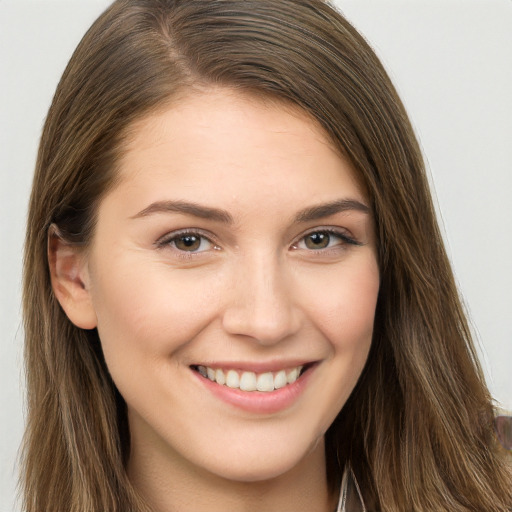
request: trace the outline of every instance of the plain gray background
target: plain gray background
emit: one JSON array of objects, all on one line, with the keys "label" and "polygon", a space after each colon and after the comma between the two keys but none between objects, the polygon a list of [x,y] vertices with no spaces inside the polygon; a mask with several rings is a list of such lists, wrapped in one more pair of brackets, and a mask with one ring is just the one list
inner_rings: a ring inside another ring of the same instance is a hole
[{"label": "plain gray background", "polygon": [[[406,105],[423,148],[437,198],[440,219],[459,285],[479,340],[481,357],[491,391],[505,409],[512,410],[512,330],[510,293],[512,289],[512,169],[512,94],[512,1],[506,0],[337,0],[337,4],[369,40],[386,66]],[[0,346],[0,512],[15,511],[16,456],[23,429],[22,333],[20,315],[20,278],[25,215],[38,141],[45,116],[58,80],[74,48],[87,28],[109,2],[105,0],[0,0],[0,331],[2,335]]]}]

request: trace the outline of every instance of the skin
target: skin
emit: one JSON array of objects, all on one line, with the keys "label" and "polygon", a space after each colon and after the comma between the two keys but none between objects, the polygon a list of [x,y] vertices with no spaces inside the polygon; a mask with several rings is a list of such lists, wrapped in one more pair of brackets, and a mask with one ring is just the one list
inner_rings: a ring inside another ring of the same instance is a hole
[{"label": "skin", "polygon": [[[320,127],[303,112],[288,106],[267,102],[222,88],[194,94],[137,122],[121,158],[119,184],[101,200],[93,242],[84,254],[56,240],[49,246],[54,290],[71,320],[80,327],[98,329],[108,368],[128,407],[131,443],[128,471],[130,479],[155,510],[220,511],[333,511],[338,496],[328,496],[325,471],[324,434],[352,391],[362,371],[370,348],[379,281],[372,213],[354,205],[369,205],[349,163],[335,150]],[[216,397],[190,365],[228,363],[288,365],[298,361],[315,362],[300,395],[283,409],[268,414],[243,410]],[[221,215],[202,218],[197,211],[174,211],[161,203],[172,200],[223,210]],[[318,219],[303,214],[305,209],[341,201],[352,201],[344,211],[317,212]],[[196,234],[198,244],[191,252],[184,244],[183,229]],[[319,236],[328,244],[316,249]]]}]

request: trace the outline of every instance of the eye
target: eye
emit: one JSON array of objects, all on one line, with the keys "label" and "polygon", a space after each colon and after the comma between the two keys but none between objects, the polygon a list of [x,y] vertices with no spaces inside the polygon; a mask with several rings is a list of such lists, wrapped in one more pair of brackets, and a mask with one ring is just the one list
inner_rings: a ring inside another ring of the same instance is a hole
[{"label": "eye", "polygon": [[312,233],[308,235],[303,239],[305,246],[309,249],[314,249],[314,250],[327,248],[331,243],[333,238],[330,233],[322,232],[315,232],[317,233]]},{"label": "eye", "polygon": [[219,249],[209,238],[198,232],[180,232],[178,233],[173,233],[166,235],[157,241],[157,246],[161,248],[168,246],[182,252],[193,253],[198,253],[214,249],[218,250]]},{"label": "eye", "polygon": [[175,238],[172,241],[174,245],[177,249],[189,252],[198,252],[209,248],[210,242],[203,237],[193,234],[187,234]]},{"label": "eye", "polygon": [[341,232],[333,230],[318,230],[309,233],[302,237],[297,243],[292,246],[293,249],[312,250],[324,250],[333,248],[347,244],[356,245],[361,245],[357,241],[353,239]]}]

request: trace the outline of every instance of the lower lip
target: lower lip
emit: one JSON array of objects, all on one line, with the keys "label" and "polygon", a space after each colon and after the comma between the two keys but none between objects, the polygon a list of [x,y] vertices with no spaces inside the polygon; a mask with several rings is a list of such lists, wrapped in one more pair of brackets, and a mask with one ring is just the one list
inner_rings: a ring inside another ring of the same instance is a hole
[{"label": "lower lip", "polygon": [[218,384],[204,377],[196,371],[191,370],[205,387],[217,397],[227,403],[245,411],[257,414],[273,414],[284,410],[292,406],[299,398],[306,387],[316,365],[308,368],[295,382],[284,387],[271,392],[245,391]]}]

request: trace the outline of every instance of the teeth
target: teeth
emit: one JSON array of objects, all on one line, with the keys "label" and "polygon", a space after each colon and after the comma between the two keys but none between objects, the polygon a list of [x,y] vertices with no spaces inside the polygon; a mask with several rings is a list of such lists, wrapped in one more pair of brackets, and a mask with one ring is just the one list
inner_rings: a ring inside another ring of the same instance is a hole
[{"label": "teeth", "polygon": [[296,381],[299,375],[300,369],[298,368],[293,368],[287,375],[287,380],[288,384],[290,384]]},{"label": "teeth", "polygon": [[273,374],[269,372],[261,374],[257,377],[257,390],[260,391],[266,392],[273,391],[274,389],[274,381]]},{"label": "teeth", "polygon": [[218,384],[223,385],[225,384],[226,380],[225,375],[223,371],[219,369],[218,368],[215,372],[215,379]]},{"label": "teeth", "polygon": [[233,370],[229,370],[226,377],[226,385],[231,388],[239,388],[240,384],[240,381],[239,376],[237,372]]},{"label": "teeth", "polygon": [[202,366],[198,366],[197,369],[202,376],[220,385],[225,385],[231,388],[238,389],[245,391],[253,391],[270,392],[284,387],[295,382],[300,375],[303,367],[301,366],[288,370],[281,370],[275,373],[269,372],[258,374],[254,372],[246,371],[240,373],[235,370],[228,370],[226,374],[222,369],[213,369],[209,367]]},{"label": "teeth", "polygon": [[275,389],[279,389],[287,385],[287,378],[286,373],[283,369],[282,371],[278,372],[274,378],[274,385]]},{"label": "teeth", "polygon": [[253,372],[243,372],[241,377],[240,380],[240,389],[244,391],[255,391],[257,388],[257,383],[256,374]]}]

